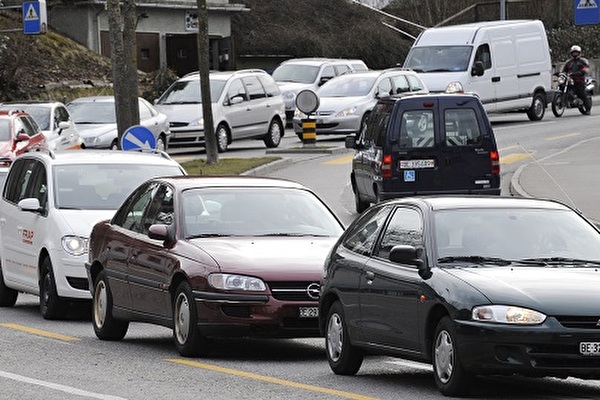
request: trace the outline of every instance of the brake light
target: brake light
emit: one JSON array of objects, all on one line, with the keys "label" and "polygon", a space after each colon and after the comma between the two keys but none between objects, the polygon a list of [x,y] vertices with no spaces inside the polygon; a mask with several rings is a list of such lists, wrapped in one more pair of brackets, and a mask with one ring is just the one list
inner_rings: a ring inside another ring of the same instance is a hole
[{"label": "brake light", "polygon": [[499,175],[500,173],[500,160],[498,151],[495,150],[490,152],[491,172],[494,175]]},{"label": "brake light", "polygon": [[383,156],[381,167],[381,176],[383,179],[387,179],[392,178],[392,156],[388,154]]}]

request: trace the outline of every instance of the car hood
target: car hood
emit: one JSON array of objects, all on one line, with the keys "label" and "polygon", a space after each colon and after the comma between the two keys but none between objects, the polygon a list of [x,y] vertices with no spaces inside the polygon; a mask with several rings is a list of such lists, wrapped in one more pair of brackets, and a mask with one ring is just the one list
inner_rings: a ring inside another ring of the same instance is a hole
[{"label": "car hood", "polygon": [[[320,97],[319,107],[317,111],[334,110],[342,110],[349,107],[362,105],[367,98],[363,96],[354,96],[350,97]],[[373,98],[373,106],[377,100],[374,99]]]},{"label": "car hood", "polygon": [[300,90],[307,89],[315,90],[315,88],[313,84],[302,83],[290,82],[277,82],[281,92],[282,93],[290,91],[294,93],[298,93]]},{"label": "car hood", "polygon": [[192,239],[191,243],[202,249],[214,259],[222,272],[243,274],[260,277],[265,280],[309,280],[319,281],[322,274],[324,261],[336,238],[306,237],[266,237],[252,238],[224,237],[226,238]]},{"label": "car hood", "polygon": [[[168,104],[160,105],[158,104],[154,106],[158,111],[166,115],[169,122],[181,122],[188,123],[192,121],[203,117],[203,111],[202,104],[198,103],[199,104]],[[214,106],[213,108],[213,116],[214,114]]]},{"label": "car hood", "polygon": [[83,138],[87,138],[98,137],[108,133],[114,132],[116,136],[117,128],[117,124],[79,124],[78,126],[79,136]]},{"label": "car hood", "polygon": [[443,269],[448,273],[476,288],[494,304],[523,306],[537,310],[549,315],[597,314],[600,301],[600,270],[591,267],[587,268],[561,267],[554,268],[546,267],[512,267],[488,267]]},{"label": "car hood", "polygon": [[69,227],[72,234],[80,235],[88,238],[94,225],[98,222],[112,218],[116,211],[117,210],[73,210],[59,209],[58,211],[62,216],[65,222]]}]

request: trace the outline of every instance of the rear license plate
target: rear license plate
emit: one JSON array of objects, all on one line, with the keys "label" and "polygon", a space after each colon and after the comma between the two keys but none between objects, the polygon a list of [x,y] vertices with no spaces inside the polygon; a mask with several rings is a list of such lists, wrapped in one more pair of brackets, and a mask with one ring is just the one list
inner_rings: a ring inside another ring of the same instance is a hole
[{"label": "rear license plate", "polygon": [[413,169],[434,168],[435,166],[435,160],[431,159],[416,159],[414,160],[400,160],[399,165],[400,169]]},{"label": "rear license plate", "polygon": [[319,315],[319,311],[318,307],[299,307],[299,317],[302,318],[317,318]]},{"label": "rear license plate", "polygon": [[580,354],[587,356],[600,356],[600,342],[581,342],[580,345]]}]

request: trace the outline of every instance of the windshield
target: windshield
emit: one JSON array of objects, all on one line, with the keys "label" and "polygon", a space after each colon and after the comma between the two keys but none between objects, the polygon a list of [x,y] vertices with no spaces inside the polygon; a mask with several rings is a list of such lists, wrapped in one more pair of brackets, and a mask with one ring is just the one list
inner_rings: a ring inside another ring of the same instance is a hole
[{"label": "windshield", "polygon": [[78,102],[70,103],[67,107],[71,114],[73,119],[76,124],[111,124],[116,123],[115,102],[97,101],[99,102],[91,101],[89,102]]},{"label": "windshield", "polygon": [[276,82],[289,82],[310,84],[316,81],[320,68],[316,66],[284,64],[275,69],[272,75]]},{"label": "windshield", "polygon": [[55,198],[56,207],[60,209],[99,210],[116,210],[130,193],[144,181],[157,176],[183,175],[181,169],[174,165],[110,164],[75,164],[73,165],[58,165],[53,167]]},{"label": "windshield", "polygon": [[50,130],[50,108],[46,107],[35,106],[29,105],[16,105],[16,107],[23,110],[32,116],[42,131],[43,130]]},{"label": "windshield", "polygon": [[324,84],[318,91],[320,97],[341,97],[366,96],[374,86],[376,79],[375,77],[363,77],[351,75],[345,75],[333,79]]},{"label": "windshield", "polygon": [[186,237],[231,236],[313,236],[338,237],[344,229],[328,208],[313,194],[305,190],[282,188],[255,188],[241,187],[239,188],[208,188],[188,190],[183,193],[183,222]]},{"label": "windshield", "polygon": [[472,46],[433,46],[429,47],[416,47],[412,49],[406,59],[404,67],[413,69],[417,72],[425,73],[432,72],[447,72],[466,71],[468,67],[472,50]]},{"label": "windshield", "polygon": [[434,219],[438,259],[445,257],[465,257],[472,256],[497,258],[507,260],[524,260],[561,258],[600,261],[600,234],[589,224],[575,212],[563,210],[533,209],[480,209],[476,210],[446,210],[436,212]]},{"label": "windshield", "polygon": [[[175,104],[202,104],[201,94],[200,79],[194,80],[177,81],[160,97],[156,104],[162,105]],[[226,82],[225,80],[210,79],[210,90],[211,102],[216,103],[220,97]]]}]

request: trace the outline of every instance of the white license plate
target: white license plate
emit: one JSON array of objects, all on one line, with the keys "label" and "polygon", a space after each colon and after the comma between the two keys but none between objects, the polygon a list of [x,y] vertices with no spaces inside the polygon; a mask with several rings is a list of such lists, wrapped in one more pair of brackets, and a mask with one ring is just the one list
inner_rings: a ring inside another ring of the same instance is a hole
[{"label": "white license plate", "polygon": [[433,159],[420,159],[416,160],[400,160],[399,165],[400,165],[400,169],[413,169],[434,168],[435,166],[435,160]]},{"label": "white license plate", "polygon": [[581,342],[579,346],[580,346],[580,354],[588,356],[600,356],[600,342]]},{"label": "white license plate", "polygon": [[317,318],[319,315],[319,311],[318,307],[299,307],[299,317],[302,318]]}]

